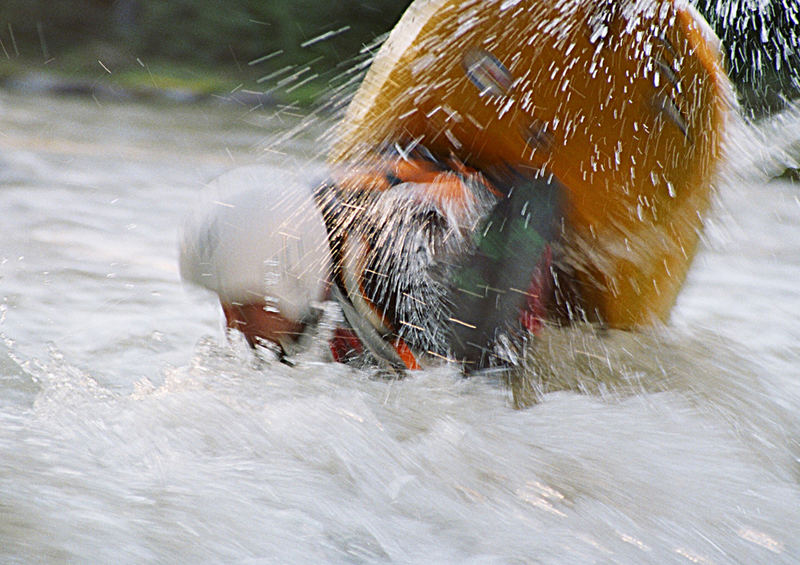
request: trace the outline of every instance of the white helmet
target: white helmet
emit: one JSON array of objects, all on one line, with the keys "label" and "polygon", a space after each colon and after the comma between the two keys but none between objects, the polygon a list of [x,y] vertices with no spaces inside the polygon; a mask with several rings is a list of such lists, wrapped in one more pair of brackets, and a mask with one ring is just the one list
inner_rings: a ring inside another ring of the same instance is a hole
[{"label": "white helmet", "polygon": [[[202,201],[186,220],[180,238],[180,272],[184,280],[212,291],[218,295],[231,327],[238,327],[252,341],[244,324],[257,322],[238,321],[239,326],[232,323],[228,308],[254,306],[296,326],[310,317],[313,303],[324,299],[327,292],[330,257],[327,233],[320,213],[313,202],[310,190],[276,178],[276,169],[264,166],[247,166],[225,173],[210,183]],[[255,334],[282,343],[273,337]]]}]

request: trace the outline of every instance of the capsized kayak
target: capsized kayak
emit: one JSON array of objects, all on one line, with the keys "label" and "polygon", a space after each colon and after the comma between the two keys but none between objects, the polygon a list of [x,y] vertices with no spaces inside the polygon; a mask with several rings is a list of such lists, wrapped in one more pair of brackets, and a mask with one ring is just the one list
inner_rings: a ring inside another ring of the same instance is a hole
[{"label": "capsized kayak", "polygon": [[565,195],[562,251],[557,258],[561,285],[570,286],[570,309],[616,328],[632,328],[667,319],[694,256],[721,155],[726,118],[732,105],[731,87],[722,63],[718,39],[690,4],[677,0],[607,1],[585,0],[418,0],[411,5],[376,57],[337,132],[339,136],[329,157],[333,168],[356,168],[394,145],[420,144],[441,160],[453,156],[478,172],[509,166],[519,171],[549,172],[563,185]]}]

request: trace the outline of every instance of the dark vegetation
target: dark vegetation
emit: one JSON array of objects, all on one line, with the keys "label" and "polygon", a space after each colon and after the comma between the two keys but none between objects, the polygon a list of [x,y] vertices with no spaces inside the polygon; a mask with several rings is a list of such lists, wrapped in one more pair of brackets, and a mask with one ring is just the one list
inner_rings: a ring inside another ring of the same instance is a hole
[{"label": "dark vegetation", "polygon": [[[325,92],[331,79],[338,75],[393,26],[411,1],[407,0],[4,0],[0,4],[0,81],[32,73],[44,73],[78,81],[77,85],[134,90],[169,89],[207,95],[235,90],[266,93],[278,100],[282,97],[308,101]],[[756,113],[773,110],[800,93],[800,0],[769,0],[761,10],[755,0],[698,0],[699,7],[722,37],[729,54],[731,73],[748,108]]]},{"label": "dark vegetation", "polygon": [[697,6],[709,21],[721,39],[727,53],[729,72],[736,86],[745,108],[757,115],[777,110],[783,107],[786,101],[800,96],[800,0],[767,0],[763,2],[755,0],[696,0]]},{"label": "dark vegetation", "polygon": [[391,28],[408,5],[410,0],[56,0],[1,0],[0,5],[0,79],[16,77],[23,73],[46,72],[64,79],[74,79],[76,90],[88,79],[90,87],[133,89],[144,93],[151,88],[222,94],[233,90],[268,92],[278,98],[311,99],[325,91],[328,81]]}]

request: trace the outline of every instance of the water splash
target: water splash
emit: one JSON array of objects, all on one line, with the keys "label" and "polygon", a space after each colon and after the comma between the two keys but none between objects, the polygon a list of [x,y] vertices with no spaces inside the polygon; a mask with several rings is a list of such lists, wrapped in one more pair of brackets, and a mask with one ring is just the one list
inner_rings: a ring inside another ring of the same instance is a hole
[{"label": "water splash", "polygon": [[[766,181],[790,161],[797,138],[797,112],[791,111],[755,125],[742,122],[730,172],[720,183],[721,210],[707,226],[706,248],[678,308],[678,325],[643,334],[617,333],[580,325],[543,334],[540,356],[528,360],[526,381],[510,379],[508,391],[493,377],[464,379],[451,367],[422,371],[407,380],[386,379],[376,371],[324,362],[325,336],[293,368],[253,355],[242,341],[226,341],[206,301],[187,298],[178,285],[170,237],[156,236],[175,223],[204,180],[230,163],[219,141],[186,129],[193,153],[191,160],[162,141],[188,124],[207,123],[217,110],[184,110],[177,117],[161,108],[121,116],[120,122],[136,129],[144,146],[115,151],[114,138],[69,104],[3,98],[9,136],[3,136],[2,203],[9,212],[1,229],[11,257],[0,269],[8,303],[0,328],[23,339],[1,348],[0,490],[3,494],[0,554],[7,561],[181,562],[518,562],[725,563],[730,561],[796,563],[800,557],[796,528],[800,520],[797,363],[800,334],[796,320],[800,205],[794,186]],[[269,119],[289,126],[257,146],[265,164],[304,165],[328,151],[319,131],[339,115],[370,56],[336,71],[327,108],[295,120],[296,107],[278,109]],[[86,160],[87,147],[53,143],[66,132],[94,132],[105,141],[97,160]],[[214,129],[252,139],[253,112],[236,120],[226,113],[213,122]],[[124,249],[108,238],[133,217],[153,224]],[[168,355],[157,356],[139,333],[154,323],[166,334]],[[56,325],[70,340],[50,353],[39,343]],[[135,265],[101,286],[111,259]],[[15,129],[48,131],[48,140],[29,142]],[[53,231],[59,224],[81,233],[79,245]],[[716,226],[722,214],[740,218],[741,230]],[[233,152],[238,160],[254,159],[248,142]],[[82,187],[89,174],[94,203]],[[53,112],[40,123],[29,118],[45,111]],[[47,198],[32,199],[32,187]],[[37,274],[49,272],[45,286]]]},{"label": "water splash", "polygon": [[797,97],[800,93],[800,3],[796,0],[698,0],[694,3],[706,17],[719,35],[727,55],[730,72],[749,111],[760,115],[784,106],[786,100]]}]

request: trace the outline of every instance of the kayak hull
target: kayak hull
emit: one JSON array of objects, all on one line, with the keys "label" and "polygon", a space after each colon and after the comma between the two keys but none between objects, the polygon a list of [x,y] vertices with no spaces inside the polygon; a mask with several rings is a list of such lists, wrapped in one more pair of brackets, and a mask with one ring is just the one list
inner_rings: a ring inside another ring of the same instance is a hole
[{"label": "kayak hull", "polygon": [[422,145],[441,160],[454,157],[478,171],[504,167],[553,174],[564,187],[562,249],[556,265],[568,280],[586,317],[619,328],[634,328],[667,319],[693,258],[713,192],[713,182],[721,158],[723,133],[732,98],[716,38],[694,9],[676,0],[601,2],[575,0],[558,3],[542,0],[419,0],[410,7],[376,57],[339,128],[329,162],[337,169],[358,166],[393,146]]}]

